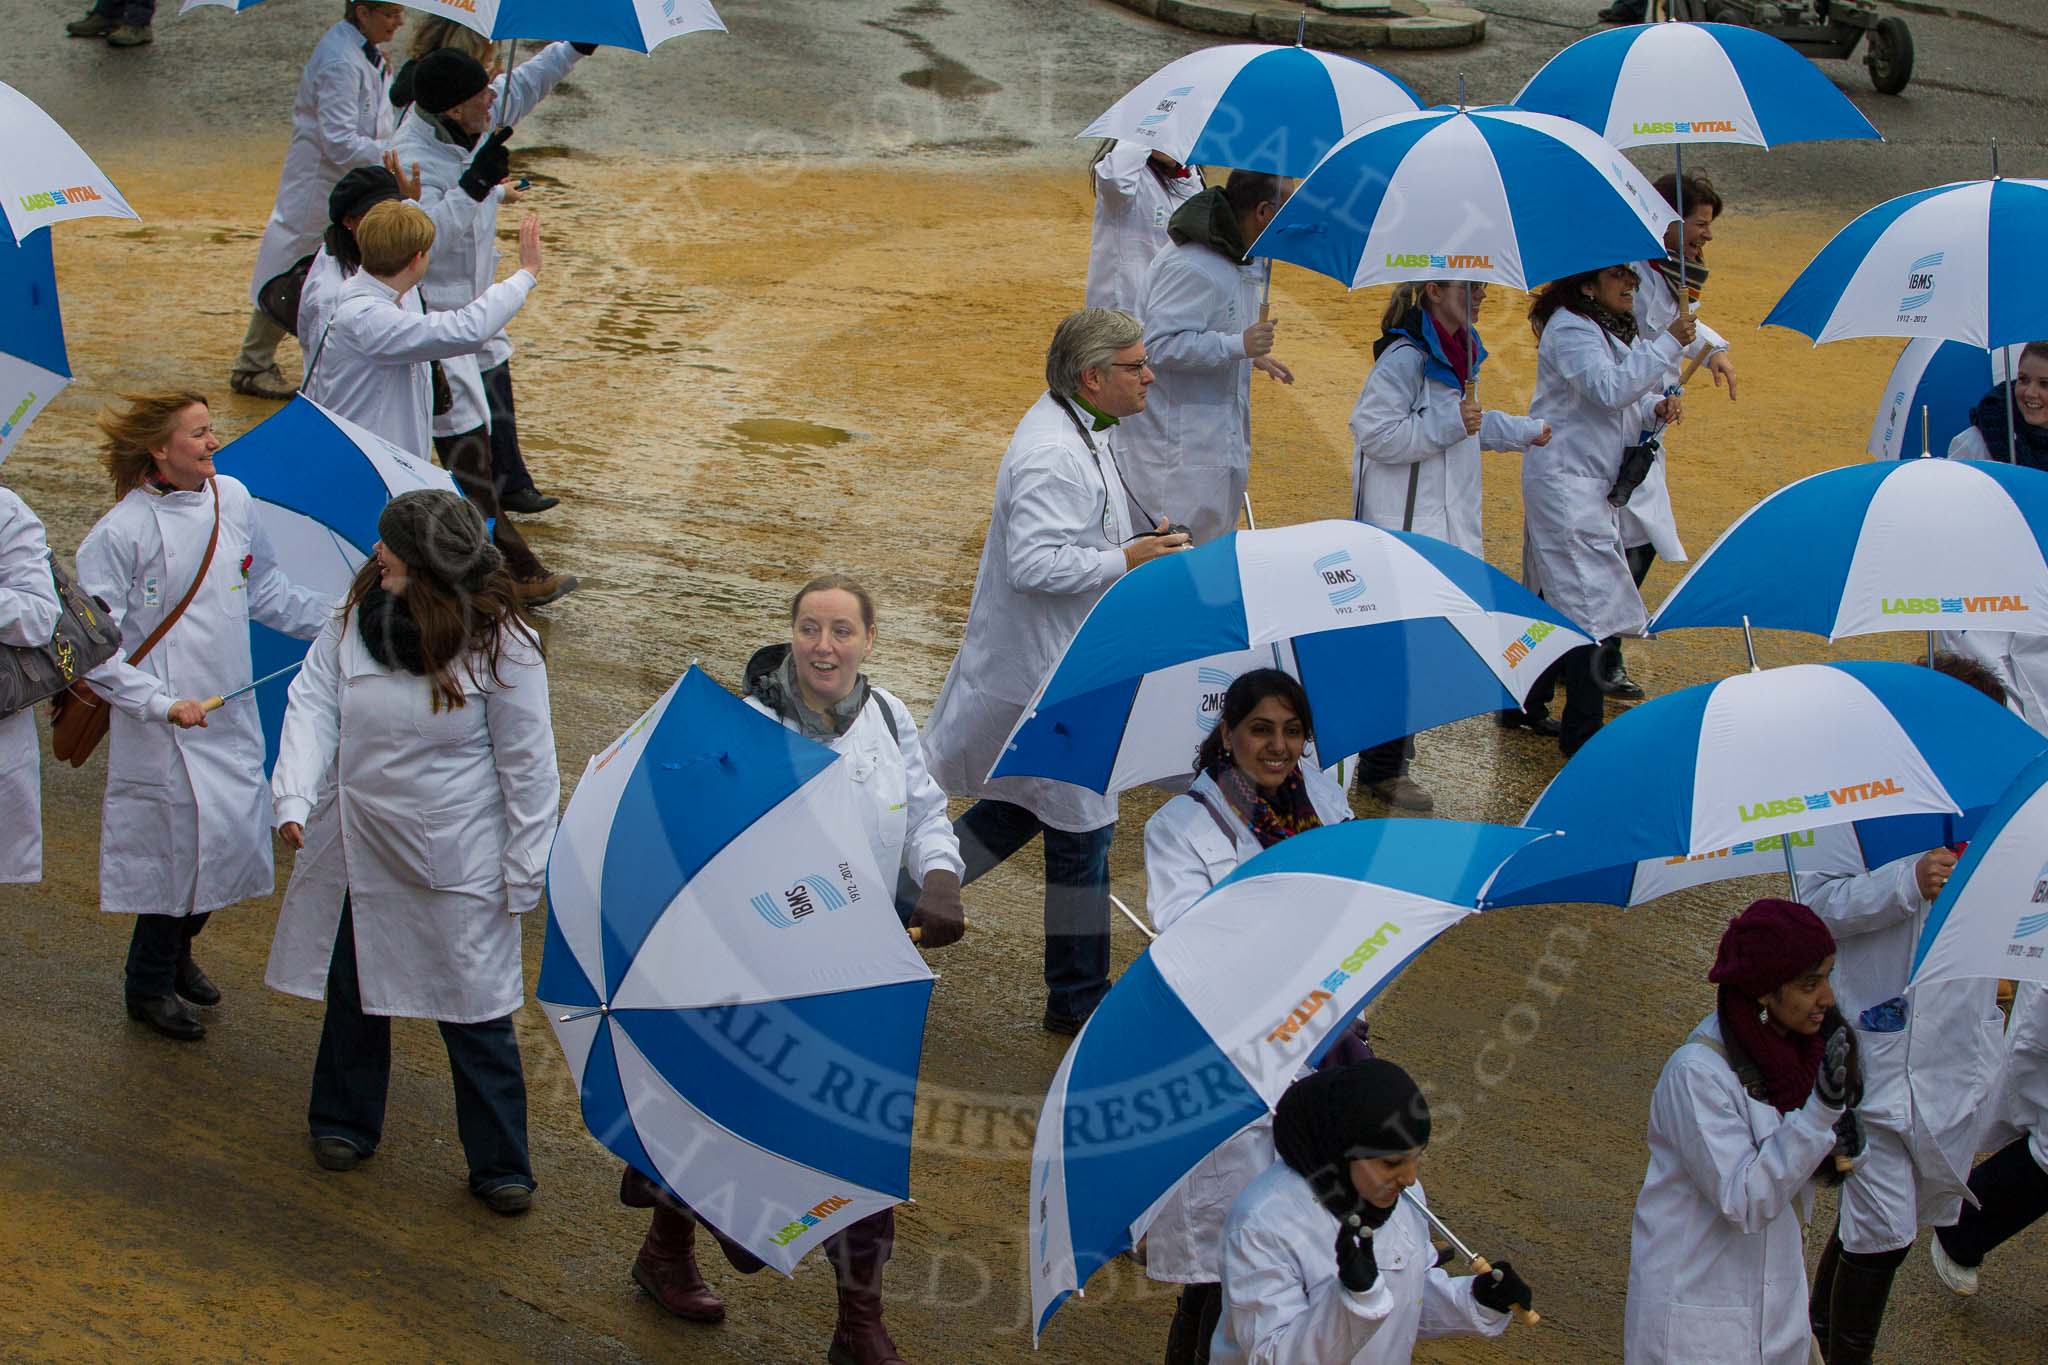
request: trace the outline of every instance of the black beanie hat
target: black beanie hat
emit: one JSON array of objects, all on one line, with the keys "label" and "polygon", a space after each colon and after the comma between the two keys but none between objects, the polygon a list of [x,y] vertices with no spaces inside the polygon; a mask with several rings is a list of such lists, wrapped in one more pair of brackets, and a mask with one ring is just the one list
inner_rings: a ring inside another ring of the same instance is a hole
[{"label": "black beanie hat", "polygon": [[1349,1177],[1349,1161],[1371,1157],[1399,1155],[1428,1145],[1431,1118],[1425,1097],[1402,1067],[1380,1058],[1316,1072],[1292,1084],[1276,1105],[1274,1133],[1276,1152],[1289,1167],[1308,1181],[1322,1204],[1340,1220],[1355,1211],[1368,1226],[1378,1226],[1392,1210],[1375,1210],[1360,1199]]},{"label": "black beanie hat", "polygon": [[381,166],[355,167],[343,175],[330,192],[328,203],[330,222],[340,227],[348,217],[364,213],[378,203],[404,198],[397,180],[391,171]]},{"label": "black beanie hat", "polygon": [[389,500],[379,517],[376,530],[381,541],[411,569],[427,571],[458,591],[478,592],[503,562],[479,509],[457,493],[442,489],[415,489]]},{"label": "black beanie hat", "polygon": [[486,68],[473,57],[451,48],[440,48],[418,60],[412,71],[412,92],[415,106],[431,115],[444,113],[487,88],[490,82]]}]

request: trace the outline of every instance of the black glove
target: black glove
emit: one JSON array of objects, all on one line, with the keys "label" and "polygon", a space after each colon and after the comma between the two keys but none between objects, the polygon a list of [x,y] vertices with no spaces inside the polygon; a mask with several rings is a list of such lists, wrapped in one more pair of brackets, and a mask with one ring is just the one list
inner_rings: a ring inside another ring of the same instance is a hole
[{"label": "black glove", "polygon": [[919,899],[908,924],[920,930],[919,946],[926,949],[942,948],[958,941],[965,933],[965,920],[958,875],[947,869],[932,869],[926,873]]},{"label": "black glove", "polygon": [[510,159],[506,144],[514,131],[509,127],[501,127],[477,149],[470,164],[458,180],[459,186],[474,200],[481,203],[497,185],[508,177],[510,169]]},{"label": "black glove", "polygon": [[572,42],[571,45],[573,49],[583,56],[590,56],[597,50],[598,44],[592,43]]},{"label": "black glove", "polygon": [[1829,1107],[1842,1107],[1848,1099],[1854,1060],[1854,1032],[1839,1015],[1831,1013],[1823,1025],[1824,1043],[1821,1063],[1815,1080],[1814,1093]]},{"label": "black glove", "polygon": [[1365,1228],[1355,1214],[1340,1223],[1335,1245],[1335,1254],[1338,1276],[1344,1287],[1355,1293],[1365,1293],[1373,1287],[1378,1277],[1378,1268],[1374,1254],[1371,1229]]},{"label": "black glove", "polygon": [[1533,1307],[1532,1291],[1506,1260],[1492,1263],[1491,1273],[1474,1276],[1473,1296],[1478,1303],[1497,1312],[1507,1312],[1516,1307],[1528,1309]]},{"label": "black glove", "polygon": [[1838,1165],[1838,1159],[1845,1158],[1852,1162],[1863,1154],[1867,1145],[1865,1130],[1856,1108],[1847,1108],[1834,1125],[1835,1143],[1821,1161],[1814,1174],[1814,1179],[1825,1185],[1833,1187],[1841,1185],[1849,1173]]}]

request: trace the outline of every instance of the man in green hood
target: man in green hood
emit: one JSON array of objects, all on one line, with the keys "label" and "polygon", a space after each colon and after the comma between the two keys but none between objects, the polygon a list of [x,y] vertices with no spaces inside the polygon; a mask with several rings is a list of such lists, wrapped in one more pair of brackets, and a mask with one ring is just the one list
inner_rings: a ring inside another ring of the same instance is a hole
[{"label": "man in green hood", "polygon": [[1150,262],[1138,315],[1144,327],[1145,350],[1157,377],[1145,410],[1124,420],[1124,472],[1129,490],[1150,522],[1155,509],[1169,507],[1187,523],[1198,545],[1235,530],[1250,465],[1250,373],[1255,367],[1288,384],[1293,373],[1271,355],[1277,320],[1259,318],[1264,269],[1247,260],[1247,252],[1290,194],[1295,183],[1277,176],[1238,170],[1221,186],[1193,195],[1168,223],[1171,243]]}]

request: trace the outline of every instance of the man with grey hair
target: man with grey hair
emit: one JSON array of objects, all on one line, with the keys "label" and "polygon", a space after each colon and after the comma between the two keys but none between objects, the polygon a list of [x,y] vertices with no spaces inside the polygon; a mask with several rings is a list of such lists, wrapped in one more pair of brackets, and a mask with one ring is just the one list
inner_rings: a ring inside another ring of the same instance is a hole
[{"label": "man with grey hair", "polygon": [[1138,313],[1159,382],[1146,411],[1129,424],[1125,442],[1131,491],[1144,506],[1172,503],[1190,527],[1195,543],[1207,543],[1235,530],[1250,468],[1250,382],[1254,368],[1291,385],[1292,371],[1272,356],[1277,319],[1260,318],[1261,269],[1246,254],[1291,193],[1294,182],[1274,175],[1234,170],[1224,185],[1199,192],[1173,214],[1168,231],[1172,244],[1159,251],[1148,268]]},{"label": "man with grey hair", "polygon": [[[1119,421],[1143,411],[1153,377],[1137,320],[1113,309],[1083,309],[1060,322],[1046,357],[1047,390],[1022,417],[998,470],[993,517],[981,559],[962,644],[934,706],[924,738],[930,772],[950,795],[978,798],[954,825],[966,864],[963,883],[970,883],[1044,832],[1046,1029],[1074,1034],[1109,987],[1109,856],[1117,812],[1116,798],[1045,778],[986,777],[1036,690],[1099,597],[1127,570],[1188,546],[1186,533],[1132,501],[1118,459]],[[898,892],[915,902],[915,884]]]}]

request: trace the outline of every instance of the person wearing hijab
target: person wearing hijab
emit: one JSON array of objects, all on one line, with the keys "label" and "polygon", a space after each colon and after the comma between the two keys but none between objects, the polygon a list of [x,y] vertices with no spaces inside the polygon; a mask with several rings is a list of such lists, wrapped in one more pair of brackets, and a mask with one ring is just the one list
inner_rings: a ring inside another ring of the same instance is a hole
[{"label": "person wearing hijab", "polygon": [[1810,1355],[1802,1227],[1817,1174],[1835,1151],[1854,1158],[1861,1150],[1854,1034],[1837,1010],[1829,978],[1835,963],[1835,939],[1814,911],[1796,902],[1758,899],[1728,924],[1707,980],[1718,987],[1716,1007],[1667,1061],[1652,1095],[1648,1135],[1651,1160],[1635,1208],[1625,1320],[1624,1358],[1633,1365],[1805,1365]]},{"label": "person wearing hijab", "polygon": [[[790,606],[790,640],[758,649],[745,668],[746,704],[843,756],[878,869],[899,870],[919,891],[907,923],[927,950],[957,943],[966,928],[959,887],[965,864],[946,810],[946,796],[926,770],[918,728],[905,705],[862,672],[875,640],[876,606],[867,589],[842,573],[815,578],[798,591]],[[883,1321],[881,1279],[895,1240],[895,1210],[885,1209],[852,1223],[822,1243],[836,1281],[839,1311],[828,1359],[841,1365],[904,1365]],[[706,1283],[694,1259],[697,1214],[641,1171],[627,1167],[619,1197],[628,1207],[652,1209],[651,1225],[630,1273],[663,1310],[688,1322],[717,1323],[726,1317],[725,1302]],[[743,1274],[759,1271],[764,1262],[707,1223],[730,1264]]]},{"label": "person wearing hijab", "polygon": [[391,1065],[391,1017],[435,1019],[448,1054],[470,1191],[499,1215],[527,1212],[535,1184],[529,1155],[525,1085],[513,1017],[524,1003],[521,918],[541,904],[560,796],[543,645],[477,509],[453,491],[421,488],[394,497],[379,514],[377,543],[291,685],[272,782],[277,834],[300,852],[281,907],[265,979],[276,990],[327,1003],[307,1111],[314,1158],[324,1170],[346,1172],[375,1155],[382,1138]]},{"label": "person wearing hijab", "polygon": [[[1156,929],[1162,933],[1219,882],[1261,851],[1305,831],[1354,818],[1340,786],[1302,756],[1314,736],[1309,702],[1300,682],[1280,669],[1251,669],[1233,681],[1224,694],[1219,720],[1195,754],[1195,777],[1188,790],[1167,802],[1146,822],[1144,848],[1148,885],[1147,908]],[[1169,1335],[1165,1365],[1194,1365],[1209,1360],[1208,1345],[1221,1311],[1220,1259],[1223,1224],[1238,1193],[1274,1160],[1271,1121],[1263,1118],[1232,1137],[1194,1167],[1154,1217],[1147,1231],[1146,1275],[1153,1280],[1183,1285]],[[1325,1068],[1372,1057],[1363,1018],[1325,1054]]]},{"label": "person wearing hijab", "polygon": [[1506,1329],[1511,1308],[1532,1306],[1531,1290],[1506,1260],[1494,1263],[1495,1276],[1453,1278],[1438,1267],[1416,1167],[1431,1132],[1428,1103],[1408,1074],[1392,1062],[1375,1059],[1322,1071],[1293,1083],[1276,1106],[1273,1134],[1278,1159],[1240,1194],[1226,1222],[1222,1263],[1223,1309],[1210,1350],[1211,1365],[1399,1365],[1410,1360],[1416,1340],[1459,1334],[1497,1336]]}]

